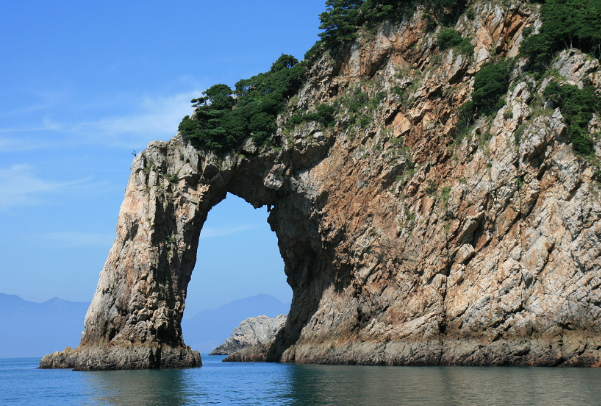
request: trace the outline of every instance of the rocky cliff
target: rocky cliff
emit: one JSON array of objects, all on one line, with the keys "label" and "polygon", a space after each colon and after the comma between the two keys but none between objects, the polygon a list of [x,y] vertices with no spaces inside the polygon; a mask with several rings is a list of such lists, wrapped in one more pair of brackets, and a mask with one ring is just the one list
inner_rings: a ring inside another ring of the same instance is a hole
[{"label": "rocky cliff", "polygon": [[223,343],[213,350],[209,355],[229,355],[244,348],[271,343],[280,329],[282,328],[286,320],[286,315],[280,315],[275,318],[270,318],[266,316],[260,316],[248,318],[242,321],[238,327],[234,329],[230,337]]},{"label": "rocky cliff", "polygon": [[[575,50],[564,50],[552,63],[550,74],[534,75],[524,70],[526,61],[517,54],[525,27],[541,27],[536,5],[477,2],[454,26],[475,47],[471,54],[437,47],[437,32],[428,32],[427,18],[419,11],[401,24],[384,23],[375,34],[367,33],[342,50],[336,60],[326,53],[313,65],[305,84],[278,119],[279,127],[271,146],[261,148],[248,141],[241,152],[221,156],[194,149],[179,135],[167,142],[154,142],[136,157],[118,221],[118,233],[85,321],[85,331],[79,348],[45,356],[40,366],[86,369],[185,366],[200,366],[199,356],[185,346],[180,327],[187,286],[195,262],[199,233],[209,210],[231,192],[257,207],[270,206],[269,222],[276,235],[294,297],[288,319],[273,344],[243,358],[287,362],[404,365],[534,365],[601,366],[600,196],[594,160],[577,155],[566,134],[567,123],[560,109],[542,95],[549,82],[601,86],[600,62]],[[457,136],[458,108],[471,98],[476,73],[492,60],[516,56],[504,102],[493,114],[480,117],[463,135]],[[335,125],[327,126],[313,121],[287,126],[290,116],[311,110],[320,103],[336,106]],[[590,134],[598,132],[600,122],[595,116],[588,126]],[[595,139],[595,155],[599,157],[601,144]]]}]

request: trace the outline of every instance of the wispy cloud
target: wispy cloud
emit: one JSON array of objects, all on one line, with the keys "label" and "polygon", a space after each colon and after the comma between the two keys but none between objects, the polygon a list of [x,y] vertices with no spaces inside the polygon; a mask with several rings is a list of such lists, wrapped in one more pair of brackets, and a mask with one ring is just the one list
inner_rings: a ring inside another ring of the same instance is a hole
[{"label": "wispy cloud", "polygon": [[59,106],[63,103],[68,103],[71,96],[72,92],[64,87],[60,89],[50,90],[38,88],[21,89],[22,92],[28,95],[28,100],[31,100],[32,102],[12,109],[0,110],[0,118],[13,117],[27,115],[31,117],[33,113],[37,114]]},{"label": "wispy cloud", "polygon": [[38,204],[43,201],[43,196],[49,193],[61,191],[75,187],[89,181],[89,179],[80,180],[68,182],[60,182],[42,179],[36,175],[34,169],[30,165],[24,164],[18,164],[5,168],[0,168],[0,211],[5,211],[17,206],[30,205]]},{"label": "wispy cloud", "polygon": [[254,225],[248,224],[246,225],[231,226],[217,227],[204,227],[201,232],[200,237],[201,239],[210,238],[220,237],[240,233],[246,231],[253,230],[261,227],[261,225]]},{"label": "wispy cloud", "polygon": [[32,138],[4,136],[3,133],[18,133],[43,131],[47,129],[43,127],[38,128],[6,129],[0,129],[0,152],[19,152],[37,150],[47,148],[57,143],[56,140],[40,140]]},{"label": "wispy cloud", "polygon": [[48,241],[61,248],[68,248],[84,246],[107,247],[112,243],[115,237],[115,234],[92,233],[71,232],[52,232],[37,234],[35,235],[42,240]]},{"label": "wispy cloud", "polygon": [[[20,151],[45,148],[55,148],[61,144],[66,145],[96,144],[129,149],[143,147],[152,140],[167,140],[177,133],[178,124],[185,115],[191,114],[192,110],[190,100],[201,95],[200,89],[166,96],[140,97],[129,95],[116,95],[112,98],[90,102],[86,101],[86,106],[79,106],[70,114],[66,114],[64,109],[57,113],[53,108],[46,111],[42,108],[37,116],[40,117],[38,122],[21,127],[15,126],[0,129],[0,152]],[[63,118],[66,117],[81,117],[85,115],[89,118],[81,121]],[[126,111],[123,113],[107,113],[107,111]],[[55,133],[50,138],[47,133]]]},{"label": "wispy cloud", "polygon": [[45,123],[48,127],[52,126],[56,129],[82,136],[89,142],[103,144],[112,146],[130,148],[137,147],[150,141],[160,139],[167,140],[177,133],[178,124],[185,115],[189,115],[192,111],[189,100],[200,95],[200,90],[163,97],[146,97],[128,114],[103,117],[97,120],[77,123],[69,125],[52,122]]}]

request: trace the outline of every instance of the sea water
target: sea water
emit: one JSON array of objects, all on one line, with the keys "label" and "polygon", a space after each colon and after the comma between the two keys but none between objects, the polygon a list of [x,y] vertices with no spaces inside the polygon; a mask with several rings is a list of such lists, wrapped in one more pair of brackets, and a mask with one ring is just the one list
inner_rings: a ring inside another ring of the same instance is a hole
[{"label": "sea water", "polygon": [[80,372],[68,370],[37,369],[39,359],[0,359],[0,405],[7,405],[223,405],[501,405],[601,405],[601,369],[566,368],[474,367],[392,367],[303,365],[265,363],[222,363],[223,357],[203,355],[203,367],[194,369]]}]

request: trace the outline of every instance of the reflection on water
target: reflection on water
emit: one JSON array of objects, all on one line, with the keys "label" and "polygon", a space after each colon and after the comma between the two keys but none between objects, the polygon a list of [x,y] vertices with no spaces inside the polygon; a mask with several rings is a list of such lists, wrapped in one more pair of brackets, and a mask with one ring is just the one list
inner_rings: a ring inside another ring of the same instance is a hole
[{"label": "reflection on water", "polygon": [[292,383],[289,372],[293,365],[253,363],[222,363],[223,356],[216,357],[203,356],[204,367],[197,369],[120,371],[101,371],[84,373],[87,390],[94,405],[185,405],[208,404],[243,404],[273,405],[290,404],[291,402],[284,400]]},{"label": "reflection on water", "polygon": [[388,367],[298,365],[291,371],[292,377],[291,392],[289,398],[294,405],[333,404],[362,405],[385,404],[441,405],[589,405],[601,404],[601,371],[597,369],[577,369],[486,367]]},{"label": "reflection on water", "polygon": [[203,405],[207,404],[236,405],[348,405],[601,405],[601,369],[578,369],[491,367],[390,367],[299,365],[252,363],[222,363],[220,356],[203,356],[204,367],[198,369],[80,372],[65,370],[37,370],[37,359],[10,360],[0,359],[0,405]]},{"label": "reflection on water", "polygon": [[95,404],[110,405],[130,405],[134,406],[141,405],[169,405],[178,406],[190,404],[190,398],[188,390],[192,383],[187,380],[185,373],[181,370],[143,370],[139,371],[101,371],[84,373],[83,378],[89,386],[89,394]]}]

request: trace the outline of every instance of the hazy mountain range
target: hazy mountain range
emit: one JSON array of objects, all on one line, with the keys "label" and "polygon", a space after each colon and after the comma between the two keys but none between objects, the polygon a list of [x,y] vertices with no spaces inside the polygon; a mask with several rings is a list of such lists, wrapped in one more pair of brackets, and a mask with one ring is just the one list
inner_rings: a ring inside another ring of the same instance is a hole
[{"label": "hazy mountain range", "polygon": [[83,322],[89,303],[79,302],[71,302],[56,298],[40,303],[27,301],[15,295],[0,294],[0,358],[15,357],[26,357],[41,356],[45,354],[63,349],[68,346],[74,347],[78,345],[83,329]]},{"label": "hazy mountain range", "polygon": [[[72,302],[56,298],[41,303],[31,302],[14,295],[0,293],[0,358],[27,357],[40,357],[48,353],[61,350],[68,346],[75,347],[79,344],[85,316],[89,303],[83,302]],[[222,343],[240,323],[244,319],[261,315],[275,317],[280,314],[287,314],[290,306],[269,295],[257,295],[251,297],[234,301],[215,309],[202,311],[195,315],[183,320],[182,327],[186,344],[203,353],[209,352]]]}]

